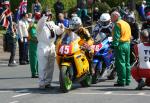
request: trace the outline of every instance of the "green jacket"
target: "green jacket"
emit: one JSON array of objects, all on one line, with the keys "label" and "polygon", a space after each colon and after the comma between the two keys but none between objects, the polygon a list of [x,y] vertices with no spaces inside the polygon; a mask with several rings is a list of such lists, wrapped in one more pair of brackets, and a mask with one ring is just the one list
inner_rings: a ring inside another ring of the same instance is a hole
[{"label": "green jacket", "polygon": [[122,19],[118,19],[118,20],[115,24],[112,35],[113,35],[113,41],[112,45],[115,47],[117,47],[118,46],[120,42],[130,42],[131,36],[131,29],[129,24],[123,20]]},{"label": "green jacket", "polygon": [[29,29],[29,41],[37,43],[38,41],[37,42],[37,37],[36,24],[33,24]]}]

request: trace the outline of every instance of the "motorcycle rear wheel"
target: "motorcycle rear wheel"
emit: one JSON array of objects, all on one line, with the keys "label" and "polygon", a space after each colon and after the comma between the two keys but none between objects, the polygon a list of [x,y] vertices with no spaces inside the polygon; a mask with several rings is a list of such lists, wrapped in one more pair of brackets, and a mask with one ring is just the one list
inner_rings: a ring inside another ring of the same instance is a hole
[{"label": "motorcycle rear wheel", "polygon": [[66,66],[62,66],[60,70],[59,79],[60,85],[60,89],[65,93],[69,91],[70,90],[71,90],[72,85],[72,81],[70,77],[69,70],[70,69]]}]

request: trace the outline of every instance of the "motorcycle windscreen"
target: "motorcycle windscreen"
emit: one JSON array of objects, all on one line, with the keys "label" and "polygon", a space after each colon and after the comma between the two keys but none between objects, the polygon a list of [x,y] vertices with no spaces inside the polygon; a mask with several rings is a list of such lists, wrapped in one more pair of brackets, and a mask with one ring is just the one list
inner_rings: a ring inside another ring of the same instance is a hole
[{"label": "motorcycle windscreen", "polygon": [[77,36],[78,35],[73,32],[69,31],[70,32],[65,32],[62,37],[62,39],[60,45],[58,47],[57,54],[62,55],[71,55],[77,51],[79,50],[79,46],[77,41],[79,40],[77,39],[81,39]]},{"label": "motorcycle windscreen", "polygon": [[64,45],[68,45],[72,42],[78,39],[79,39],[79,37],[76,33],[72,32],[65,32],[65,34],[63,34],[62,41],[63,46]]},{"label": "motorcycle windscreen", "polygon": [[97,34],[94,36],[94,44],[96,44],[100,43],[107,37],[105,33],[101,32]]}]

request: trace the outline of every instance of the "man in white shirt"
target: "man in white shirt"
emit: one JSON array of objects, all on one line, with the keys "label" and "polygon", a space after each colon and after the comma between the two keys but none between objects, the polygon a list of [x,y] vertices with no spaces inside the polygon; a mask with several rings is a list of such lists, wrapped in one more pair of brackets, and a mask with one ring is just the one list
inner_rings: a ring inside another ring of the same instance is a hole
[{"label": "man in white shirt", "polygon": [[[147,29],[144,29],[141,33],[140,37],[141,41],[141,43],[136,45],[135,46],[135,54],[138,62],[136,64],[131,70],[132,77],[138,82],[138,85],[136,89],[139,90],[140,90],[145,86],[150,86],[150,41],[149,36],[150,38],[149,34],[150,35]],[[145,78],[145,82],[144,80],[143,78]]]},{"label": "man in white shirt", "polygon": [[22,18],[18,23],[18,27],[19,41],[18,39],[19,45],[19,59],[20,65],[24,65],[29,63],[28,56],[28,31],[29,25],[27,19],[28,21],[28,15],[27,14],[23,14],[22,17]]},{"label": "man in white shirt", "polygon": [[39,79],[39,88],[43,89],[45,88],[49,88],[51,87],[51,83],[54,69],[55,53],[55,47],[54,42],[56,38],[56,34],[59,35],[63,33],[64,31],[64,26],[62,25],[59,26],[55,25],[55,24],[52,20],[52,16],[51,12],[45,12],[42,17],[39,21],[37,25],[37,31],[38,47],[38,63]]}]

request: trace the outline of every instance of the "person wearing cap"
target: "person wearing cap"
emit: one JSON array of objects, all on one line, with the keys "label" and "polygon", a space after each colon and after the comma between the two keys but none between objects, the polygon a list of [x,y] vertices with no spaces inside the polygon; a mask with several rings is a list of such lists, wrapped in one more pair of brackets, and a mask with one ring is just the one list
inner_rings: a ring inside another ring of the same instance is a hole
[{"label": "person wearing cap", "polygon": [[[150,41],[149,36],[150,34],[149,34],[147,29],[144,29],[140,34],[141,43],[136,45],[135,45],[134,49],[137,61],[135,65],[134,66],[133,68],[132,66],[131,72],[132,76],[136,81],[138,84],[139,85],[135,88],[138,90],[140,90],[145,86],[150,86]],[[144,79],[144,78],[146,78],[145,82]]]},{"label": "person wearing cap", "polygon": [[120,14],[116,11],[114,11],[111,15],[111,19],[114,24],[114,27],[112,33],[113,37],[112,48],[114,48],[115,54],[115,64],[118,78],[117,81],[117,83],[113,85],[115,86],[124,86],[129,85],[131,81],[130,76],[131,75],[130,72],[130,45],[131,33],[131,29],[128,23],[121,19]]},{"label": "person wearing cap", "polygon": [[[12,12],[10,10],[10,5],[9,1],[5,0],[7,1],[2,2],[2,12],[1,17],[2,17],[3,14],[3,17],[6,17],[6,20],[10,23],[7,25],[2,25],[6,30],[6,34],[4,36],[5,39],[3,40],[5,40],[4,45],[4,50],[8,51],[9,53],[10,51],[10,57],[9,61],[8,66],[17,66],[17,64],[15,60],[16,48],[16,40],[17,42],[16,37],[16,32],[15,23],[13,23],[12,18]],[[0,23],[0,24],[4,24],[4,21],[2,20],[3,22]],[[0,18],[1,19],[3,18]]]},{"label": "person wearing cap", "polygon": [[39,87],[40,89],[51,88],[52,77],[53,75],[55,59],[55,47],[54,42],[56,38],[56,35],[60,35],[64,32],[64,28],[63,24],[58,25],[60,26],[55,25],[54,21],[52,21],[52,13],[48,11],[49,12],[45,12],[45,10],[42,14],[42,18],[38,21],[37,28],[37,32],[38,46],[38,50],[37,48],[38,54],[38,64],[39,80]]}]

